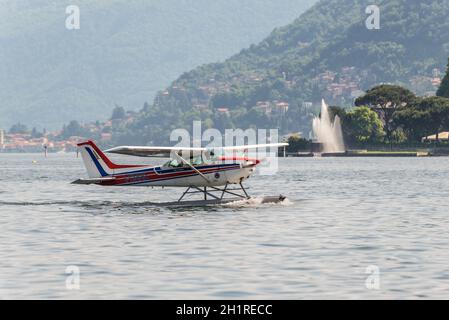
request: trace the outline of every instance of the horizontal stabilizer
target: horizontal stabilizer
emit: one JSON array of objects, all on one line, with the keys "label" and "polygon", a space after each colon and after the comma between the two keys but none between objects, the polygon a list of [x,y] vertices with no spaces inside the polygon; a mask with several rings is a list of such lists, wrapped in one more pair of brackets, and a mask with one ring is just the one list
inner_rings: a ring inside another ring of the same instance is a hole
[{"label": "horizontal stabilizer", "polygon": [[115,179],[114,177],[104,177],[106,178],[102,178],[84,179],[79,179],[75,181],[72,182],[72,184],[86,185],[95,184],[100,184],[103,182],[116,180]]}]

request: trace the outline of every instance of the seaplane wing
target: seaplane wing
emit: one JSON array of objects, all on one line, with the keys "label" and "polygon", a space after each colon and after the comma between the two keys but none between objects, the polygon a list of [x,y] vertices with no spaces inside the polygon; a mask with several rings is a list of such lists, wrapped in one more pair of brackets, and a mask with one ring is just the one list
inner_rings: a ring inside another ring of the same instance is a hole
[{"label": "seaplane wing", "polygon": [[244,145],[240,146],[221,147],[203,148],[175,147],[156,147],[134,146],[121,146],[106,150],[105,152],[118,154],[135,156],[144,157],[169,157],[173,152],[177,154],[181,154],[200,155],[205,152],[211,152],[218,153],[221,151],[246,151],[252,149],[259,149],[281,147],[288,146],[288,143],[274,143],[272,144]]},{"label": "seaplane wing", "polygon": [[213,148],[213,150],[234,151],[244,151],[253,149],[264,149],[268,148],[285,147],[289,145],[288,143],[273,143],[271,144],[266,144],[248,145],[236,146],[217,148]]},{"label": "seaplane wing", "polygon": [[193,148],[171,147],[161,147],[127,146],[120,146],[116,147],[106,150],[105,152],[118,154],[135,156],[144,157],[169,157],[172,152],[178,153],[191,153],[200,155],[200,154],[208,149],[202,148]]}]

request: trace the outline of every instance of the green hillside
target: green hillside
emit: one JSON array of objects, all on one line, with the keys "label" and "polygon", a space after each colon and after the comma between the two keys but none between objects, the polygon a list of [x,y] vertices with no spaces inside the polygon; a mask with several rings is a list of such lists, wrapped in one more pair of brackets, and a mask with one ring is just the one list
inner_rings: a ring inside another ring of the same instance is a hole
[{"label": "green hillside", "polygon": [[[160,92],[151,107],[143,109],[135,122],[120,131],[120,140],[141,143],[167,142],[170,130],[177,127],[190,127],[192,119],[203,119],[206,125],[221,128],[236,126],[243,128],[251,126],[267,128],[280,127],[283,132],[310,130],[312,107],[324,97],[329,103],[348,106],[365,90],[379,83],[393,83],[402,85],[421,95],[435,93],[449,54],[449,2],[441,0],[424,1],[412,0],[322,0],[287,27],[275,29],[265,40],[244,50],[222,63],[208,64],[183,74],[166,90]],[[368,16],[364,9],[373,3],[379,5],[381,16],[381,30],[367,30],[365,22]]]},{"label": "green hillside", "polygon": [[[82,120],[105,119],[109,116],[115,104],[136,110],[140,109],[145,101],[152,101],[156,92],[167,85],[181,73],[204,63],[219,61],[260,40],[276,26],[288,24],[316,0],[229,0],[225,1],[189,0],[1,0],[0,8],[0,128],[7,127],[19,121],[41,128],[55,128],[72,119]],[[65,7],[74,4],[79,5],[81,14],[81,30],[70,31],[65,28]]]}]

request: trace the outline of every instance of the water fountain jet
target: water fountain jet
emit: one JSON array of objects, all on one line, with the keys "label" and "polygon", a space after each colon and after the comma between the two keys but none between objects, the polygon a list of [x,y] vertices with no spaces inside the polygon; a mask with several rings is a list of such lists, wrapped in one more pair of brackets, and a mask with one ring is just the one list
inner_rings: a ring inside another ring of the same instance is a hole
[{"label": "water fountain jet", "polygon": [[313,132],[314,140],[318,142],[322,146],[321,150],[322,154],[330,154],[345,153],[345,148],[342,131],[341,121],[337,114],[332,122],[328,107],[324,100],[322,100],[321,115],[313,119]]}]

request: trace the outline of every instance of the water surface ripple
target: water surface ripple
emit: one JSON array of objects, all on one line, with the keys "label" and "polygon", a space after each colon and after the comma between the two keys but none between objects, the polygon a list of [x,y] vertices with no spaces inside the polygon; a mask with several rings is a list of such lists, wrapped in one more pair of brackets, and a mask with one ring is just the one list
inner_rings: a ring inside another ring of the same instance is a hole
[{"label": "water surface ripple", "polygon": [[[175,189],[127,188],[110,189],[93,186],[75,186],[68,182],[85,175],[81,161],[73,154],[44,156],[25,154],[0,154],[0,298],[70,298],[219,299],[258,298],[262,299],[349,298],[449,298],[449,206],[447,201],[449,189],[449,167],[445,158],[360,158],[280,159],[281,168],[278,175],[270,177],[255,177],[247,183],[253,196],[284,193],[290,199],[286,205],[263,205],[255,201],[252,205],[189,209],[169,209],[151,206],[152,201],[168,201],[176,199],[180,191]],[[77,266],[81,273],[79,290],[66,289],[66,266]],[[378,290],[367,289],[368,266],[379,267],[380,285]]]}]

